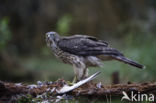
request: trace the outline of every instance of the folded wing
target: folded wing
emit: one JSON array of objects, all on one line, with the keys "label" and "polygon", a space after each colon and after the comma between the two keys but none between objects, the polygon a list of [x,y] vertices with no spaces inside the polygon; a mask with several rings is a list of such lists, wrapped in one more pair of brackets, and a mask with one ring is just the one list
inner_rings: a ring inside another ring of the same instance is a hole
[{"label": "folded wing", "polygon": [[83,56],[90,56],[90,55],[94,56],[102,54],[111,55],[122,55],[121,53],[114,49],[108,47],[108,43],[104,42],[106,41],[99,40],[96,38],[91,36],[79,35],[75,35],[70,37],[65,37],[61,39],[58,43],[59,48],[66,52],[68,52],[72,54]]}]

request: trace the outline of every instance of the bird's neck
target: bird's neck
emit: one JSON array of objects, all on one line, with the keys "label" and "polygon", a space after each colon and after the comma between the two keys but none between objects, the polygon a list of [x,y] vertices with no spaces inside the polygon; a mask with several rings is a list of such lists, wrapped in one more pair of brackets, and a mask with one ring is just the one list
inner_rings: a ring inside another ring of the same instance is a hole
[{"label": "bird's neck", "polygon": [[61,50],[57,47],[51,47],[51,49],[56,55],[58,51],[59,51]]}]

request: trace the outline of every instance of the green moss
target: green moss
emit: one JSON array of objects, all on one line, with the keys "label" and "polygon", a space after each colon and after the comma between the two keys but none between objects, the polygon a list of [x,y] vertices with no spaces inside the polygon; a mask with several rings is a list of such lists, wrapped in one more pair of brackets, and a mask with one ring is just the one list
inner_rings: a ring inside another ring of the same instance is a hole
[{"label": "green moss", "polygon": [[35,103],[31,100],[33,100],[32,96],[28,94],[26,95],[21,97],[17,100],[18,102],[19,103]]}]

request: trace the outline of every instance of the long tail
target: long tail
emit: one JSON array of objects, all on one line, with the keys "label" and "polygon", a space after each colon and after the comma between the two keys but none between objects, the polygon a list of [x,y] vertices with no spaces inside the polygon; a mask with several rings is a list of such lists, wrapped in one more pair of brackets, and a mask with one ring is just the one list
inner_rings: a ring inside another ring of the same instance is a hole
[{"label": "long tail", "polygon": [[136,67],[141,69],[145,69],[145,66],[142,65],[131,60],[123,56],[117,56],[113,58],[115,59],[125,63]]},{"label": "long tail", "polygon": [[144,66],[129,59],[125,57],[124,56],[124,55],[117,50],[113,48],[106,48],[103,52],[104,55],[108,55],[112,57],[112,58],[120,61],[125,63],[136,67],[141,69],[145,69],[145,66]]}]

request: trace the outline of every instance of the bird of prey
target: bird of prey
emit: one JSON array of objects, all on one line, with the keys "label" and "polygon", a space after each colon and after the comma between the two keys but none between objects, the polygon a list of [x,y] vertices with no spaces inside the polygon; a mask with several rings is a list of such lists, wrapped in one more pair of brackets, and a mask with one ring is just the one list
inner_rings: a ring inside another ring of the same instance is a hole
[{"label": "bird of prey", "polygon": [[136,67],[142,69],[146,67],[129,59],[125,57],[122,53],[115,49],[110,47],[107,42],[97,39],[96,37],[84,35],[77,35],[69,36],[65,37],[61,36],[56,32],[51,31],[46,33],[46,38],[47,46],[50,47],[55,56],[59,59],[65,63],[70,64],[73,66],[75,75],[76,75],[77,80],[81,80],[87,77],[88,75],[88,67],[95,67],[97,66],[101,67],[102,65],[102,61],[113,60],[117,60],[125,63]]}]

